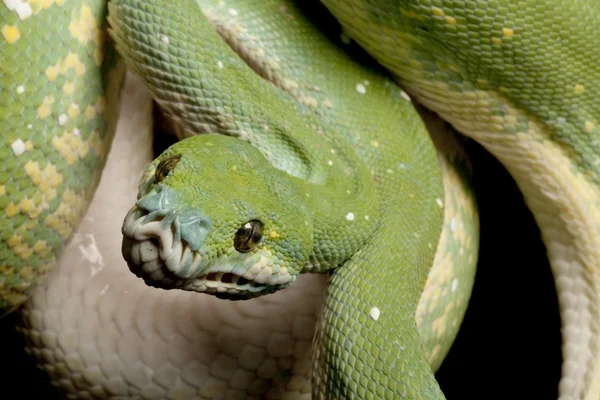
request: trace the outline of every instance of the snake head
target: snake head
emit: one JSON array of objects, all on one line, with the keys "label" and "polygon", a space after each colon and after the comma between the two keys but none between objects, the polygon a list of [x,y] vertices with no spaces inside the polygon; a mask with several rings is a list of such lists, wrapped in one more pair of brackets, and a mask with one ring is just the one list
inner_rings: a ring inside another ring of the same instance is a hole
[{"label": "snake head", "polygon": [[123,237],[122,253],[131,271],[151,286],[167,289],[175,288],[206,293],[229,299],[245,299],[267,294],[288,286],[306,264],[313,245],[313,230],[310,213],[292,176],[273,167],[261,153],[249,143],[235,138],[218,135],[199,135],[182,140],[169,148],[148,167],[141,181],[137,201],[125,218],[122,228]]}]

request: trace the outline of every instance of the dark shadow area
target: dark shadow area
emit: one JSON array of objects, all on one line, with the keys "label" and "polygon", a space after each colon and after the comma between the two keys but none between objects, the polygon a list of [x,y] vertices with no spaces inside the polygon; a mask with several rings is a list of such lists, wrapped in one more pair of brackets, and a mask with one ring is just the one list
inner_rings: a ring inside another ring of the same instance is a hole
[{"label": "dark shadow area", "polygon": [[543,399],[553,400],[558,397],[558,384],[562,359],[560,324],[557,296],[551,272],[539,231],[514,181],[497,160],[475,143],[470,142],[470,153],[474,167],[474,181],[480,209],[481,233],[480,257],[472,297],[457,339],[437,374],[438,381],[448,400],[461,399]]}]

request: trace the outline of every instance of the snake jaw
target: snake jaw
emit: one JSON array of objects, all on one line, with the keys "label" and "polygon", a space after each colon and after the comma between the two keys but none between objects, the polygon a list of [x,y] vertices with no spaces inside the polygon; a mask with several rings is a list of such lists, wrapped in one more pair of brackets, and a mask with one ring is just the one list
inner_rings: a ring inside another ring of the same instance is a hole
[{"label": "snake jaw", "polygon": [[[273,254],[267,249],[262,248],[253,253],[239,253],[233,249],[215,259],[209,260],[208,251],[202,246],[208,234],[210,224],[206,218],[198,217],[199,213],[184,209],[179,211],[172,207],[157,209],[144,209],[151,201],[138,201],[138,205],[134,206],[126,216],[122,228],[123,237],[122,254],[132,272],[150,286],[165,289],[177,289],[210,294],[230,300],[247,299],[271,293],[286,287],[295,280],[295,275],[290,274],[285,266],[277,266],[270,262]],[[165,203],[155,201],[154,204]]]},{"label": "snake jaw", "polygon": [[272,293],[280,290],[288,286],[297,278],[288,274],[278,275],[271,275],[264,283],[260,277],[253,277],[248,273],[241,275],[231,272],[224,272],[212,271],[193,280],[180,288],[186,290],[210,294],[222,299],[237,300],[248,299]]}]

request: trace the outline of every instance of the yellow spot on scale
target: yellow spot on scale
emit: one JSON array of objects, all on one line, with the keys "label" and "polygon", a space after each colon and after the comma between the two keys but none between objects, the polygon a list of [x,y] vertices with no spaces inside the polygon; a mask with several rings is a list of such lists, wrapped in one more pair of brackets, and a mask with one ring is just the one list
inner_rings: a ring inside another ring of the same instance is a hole
[{"label": "yellow spot on scale", "polygon": [[12,249],[13,253],[19,257],[24,260],[28,259],[33,253],[33,249],[28,246],[23,239],[17,232],[9,238],[7,242],[8,246]]},{"label": "yellow spot on scale", "polygon": [[42,105],[39,106],[37,112],[38,110],[38,117],[43,120],[49,116],[51,112],[50,105],[52,105],[54,101],[54,97],[52,96],[46,96],[43,101]]},{"label": "yellow spot on scale", "polygon": [[32,281],[35,277],[35,275],[31,266],[26,266],[19,271],[19,275],[23,280],[28,282]]},{"label": "yellow spot on scale", "polygon": [[25,198],[20,202],[19,206],[20,210],[24,213],[28,213],[32,211],[35,205],[34,204],[33,200],[26,198]]},{"label": "yellow spot on scale", "polygon": [[77,55],[71,52],[69,52],[69,53],[65,59],[63,65],[61,72],[65,73],[67,68],[71,68],[74,69],[79,65],[80,61]]},{"label": "yellow spot on scale", "polygon": [[97,155],[103,158],[106,156],[109,147],[108,145],[110,140],[110,136],[108,135],[101,139],[99,132],[95,129],[90,135],[87,142],[88,142],[90,148],[94,150]]},{"label": "yellow spot on scale", "polygon": [[96,113],[96,109],[94,106],[88,105],[85,110],[84,114],[86,121],[90,121],[95,117]]},{"label": "yellow spot on scale", "polygon": [[32,6],[33,13],[34,15],[38,14],[41,10],[46,9],[48,9],[51,5],[55,4],[59,6],[63,6],[64,0],[37,0],[35,1],[30,1],[30,5]]},{"label": "yellow spot on scale", "polygon": [[80,112],[79,107],[77,104],[73,104],[69,107],[68,112],[70,118],[75,118],[79,113]]},{"label": "yellow spot on scale", "polygon": [[57,66],[51,66],[46,69],[46,74],[48,81],[52,82],[53,81],[55,80],[58,75],[59,71]]},{"label": "yellow spot on scale", "polygon": [[575,94],[579,95],[583,93],[584,89],[584,86],[580,84],[576,84],[574,90]]},{"label": "yellow spot on scale", "polygon": [[514,36],[514,32],[513,29],[509,28],[503,28],[502,31],[504,37],[510,38]]},{"label": "yellow spot on scale", "polygon": [[586,121],[584,127],[585,132],[587,133],[591,133],[595,126],[593,122],[589,121]]},{"label": "yellow spot on scale", "polygon": [[42,257],[46,257],[51,249],[44,240],[38,240],[33,247],[34,252],[40,256]]},{"label": "yellow spot on scale", "polygon": [[62,136],[53,138],[52,143],[66,161],[69,166],[73,165],[78,158],[81,159],[86,156],[90,148],[88,141],[82,141],[81,137],[70,132],[65,132]]},{"label": "yellow spot on scale", "polygon": [[4,196],[6,194],[6,190],[4,185],[0,185],[0,196]]},{"label": "yellow spot on scale", "polygon": [[[29,160],[24,166],[26,173],[29,177],[33,177],[34,176],[40,172],[39,165],[36,161]],[[37,182],[34,179],[33,183],[37,185],[39,183],[39,179]]]},{"label": "yellow spot on scale", "polygon": [[447,24],[452,25],[456,25],[457,22],[455,18],[450,16],[445,16],[444,18]]},{"label": "yellow spot on scale", "polygon": [[65,240],[69,238],[72,232],[73,227],[77,225],[79,222],[86,204],[85,197],[67,189],[62,196],[62,201],[56,211],[48,216],[45,221],[45,224],[53,229]]},{"label": "yellow spot on scale", "polygon": [[4,37],[7,43],[12,44],[16,42],[20,37],[20,33],[17,27],[15,26],[9,25],[5,25],[1,30],[2,34]]},{"label": "yellow spot on scale", "polygon": [[370,143],[372,147],[378,148],[380,145],[378,141],[376,140],[372,140]]},{"label": "yellow spot on scale", "polygon": [[400,11],[401,14],[407,18],[419,20],[423,20],[423,17],[417,13],[411,10],[406,10],[401,8]]},{"label": "yellow spot on scale", "polygon": [[434,7],[431,8],[434,15],[441,17],[443,17],[445,15],[444,11],[440,8],[434,6]]},{"label": "yellow spot on scale", "polygon": [[75,89],[74,85],[72,82],[68,82],[64,84],[63,89],[65,95],[69,96],[73,94]]},{"label": "yellow spot on scale", "polygon": [[271,238],[276,239],[280,237],[279,233],[275,231],[271,231],[270,234],[269,234]]},{"label": "yellow spot on scale", "polygon": [[500,45],[502,44],[502,40],[501,38],[493,37],[491,39],[493,44],[496,45]]},{"label": "yellow spot on scale", "polygon": [[5,215],[9,218],[13,217],[14,216],[19,213],[20,210],[18,206],[11,202],[5,209]]},{"label": "yellow spot on scale", "polygon": [[89,41],[94,41],[94,60],[96,65],[100,65],[103,59],[103,55],[101,50],[103,46],[103,36],[102,31],[99,27],[96,19],[92,13],[91,9],[87,5],[83,5],[80,10],[79,15],[75,15],[69,26],[69,30],[72,36],[78,40],[83,45],[87,45]]},{"label": "yellow spot on scale", "polygon": [[57,64],[50,66],[46,69],[46,75],[49,81],[54,81],[58,75],[62,75],[66,74],[69,69],[74,70],[77,75],[80,76],[84,74],[86,69],[85,64],[80,61],[79,57],[75,53],[69,52],[67,56],[57,62]]}]

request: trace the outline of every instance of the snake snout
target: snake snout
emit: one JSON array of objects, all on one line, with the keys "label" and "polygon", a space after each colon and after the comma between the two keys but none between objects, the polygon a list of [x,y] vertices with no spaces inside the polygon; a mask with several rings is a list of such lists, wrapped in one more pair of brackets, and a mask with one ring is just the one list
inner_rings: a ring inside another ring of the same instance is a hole
[{"label": "snake snout", "polygon": [[149,212],[138,207],[134,206],[127,215],[124,221],[122,229],[123,236],[122,247],[122,253],[131,271],[137,276],[143,279],[148,285],[161,288],[169,288],[178,287],[193,279],[199,272],[201,257],[200,252],[192,250],[192,246],[185,239],[185,235],[182,235],[182,227],[180,215],[175,212],[163,213]]}]

